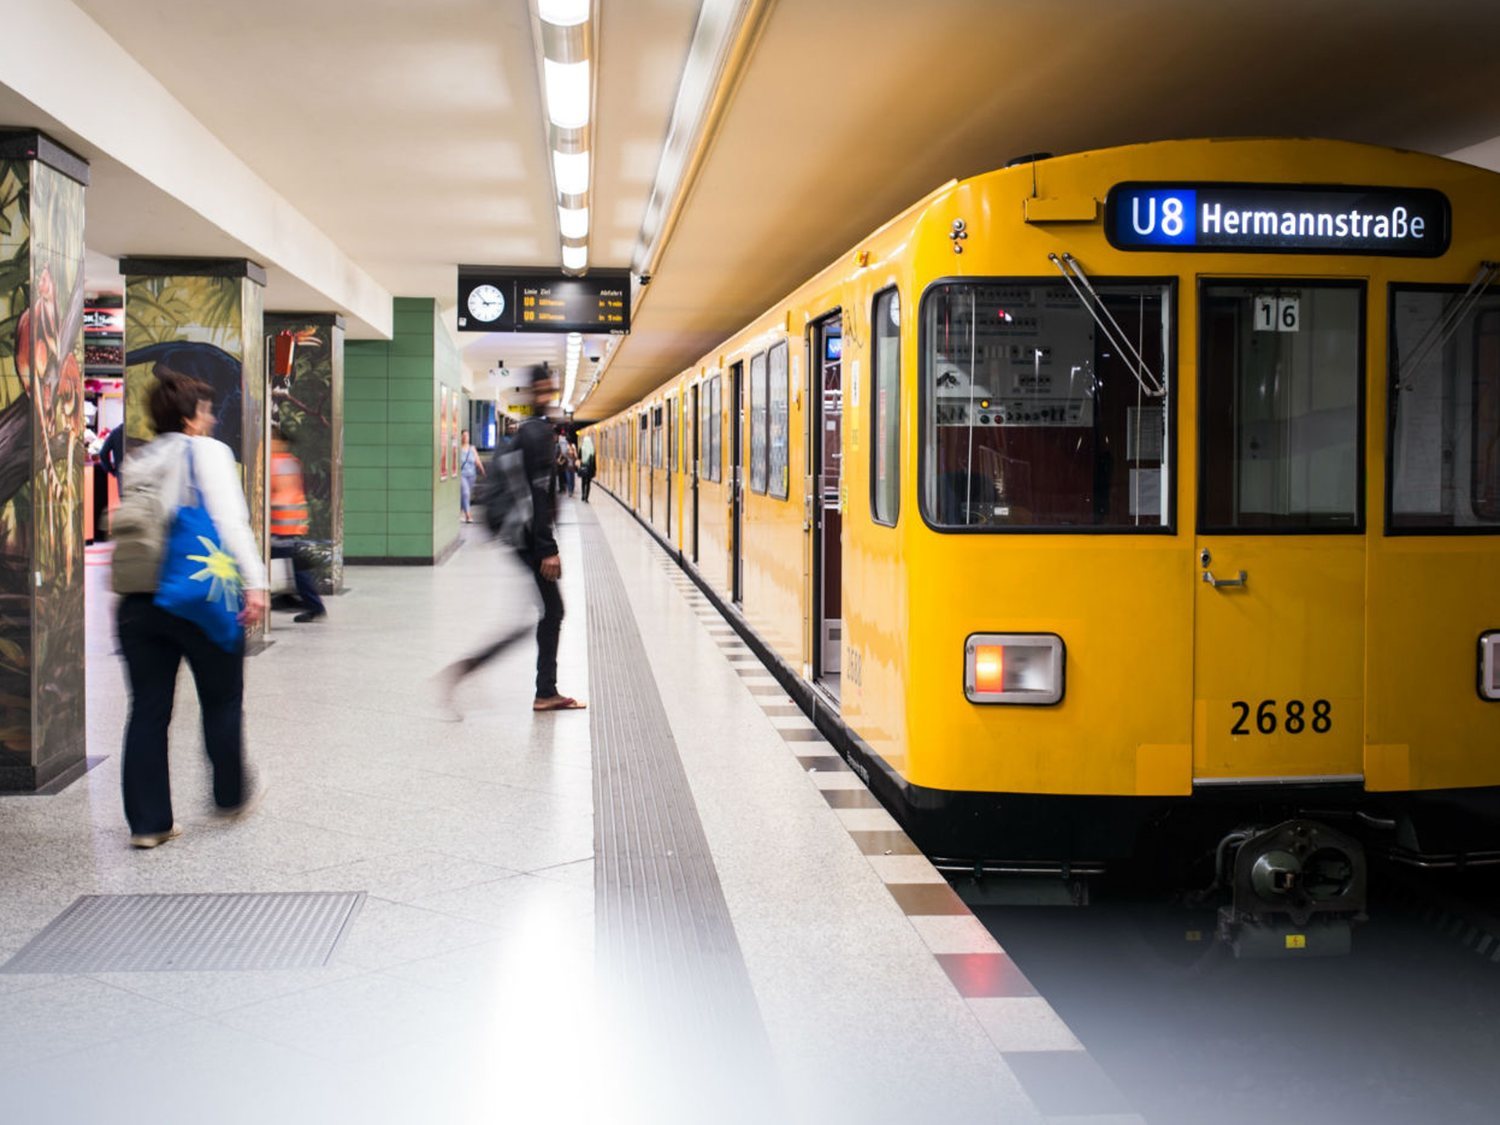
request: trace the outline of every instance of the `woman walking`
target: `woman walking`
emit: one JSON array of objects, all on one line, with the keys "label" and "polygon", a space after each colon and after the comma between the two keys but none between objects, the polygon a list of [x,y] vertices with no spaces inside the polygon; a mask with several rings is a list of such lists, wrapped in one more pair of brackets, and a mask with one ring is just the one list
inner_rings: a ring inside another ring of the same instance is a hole
[{"label": "woman walking", "polygon": [[470,431],[463,429],[461,447],[459,455],[460,479],[460,497],[462,522],[469,523],[473,522],[470,510],[472,491],[478,475],[483,475],[485,470],[470,440]]},{"label": "woman walking", "polygon": [[[124,805],[133,847],[153,848],[182,834],[173,817],[168,768],[168,736],[179,666],[185,656],[194,677],[202,714],[205,748],[212,766],[214,803],[220,816],[233,817],[249,812],[260,795],[247,786],[243,757],[243,630],[227,649],[196,623],[156,605],[156,580],[134,581],[117,568],[115,587],[122,595],[118,610],[118,636],[127,667],[131,698],[122,769]],[[167,527],[161,529],[161,541],[166,542],[179,505],[199,502],[212,520],[223,550],[237,568],[244,598],[240,627],[260,621],[267,607],[267,578],[253,535],[234,457],[228,446],[214,439],[213,391],[206,383],[170,372],[161,372],[148,402],[158,437],[124,461],[122,476],[127,499],[134,488],[157,489],[166,510]],[[230,569],[227,559],[213,562],[215,576]]]}]

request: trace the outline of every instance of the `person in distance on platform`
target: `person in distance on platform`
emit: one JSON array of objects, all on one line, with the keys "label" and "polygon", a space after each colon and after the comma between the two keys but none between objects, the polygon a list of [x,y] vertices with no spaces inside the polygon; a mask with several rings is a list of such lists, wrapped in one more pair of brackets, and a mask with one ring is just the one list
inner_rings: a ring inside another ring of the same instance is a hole
[{"label": "person in distance on platform", "polygon": [[596,460],[592,437],[585,435],[582,440],[580,446],[579,469],[579,476],[581,483],[581,500],[585,503],[589,502],[591,483],[596,471]]},{"label": "person in distance on platform", "polygon": [[303,611],[293,618],[295,623],[310,623],[326,617],[326,607],[318,590],[316,570],[310,558],[310,549],[306,540],[310,530],[309,509],[300,462],[285,439],[277,435],[272,441],[270,486],[271,542],[270,557],[292,559],[295,583]]},{"label": "person in distance on platform", "polygon": [[[531,496],[532,515],[522,543],[515,549],[520,561],[530,573],[541,602],[542,613],[535,630],[538,647],[534,711],[541,712],[584,709],[584,702],[559,693],[557,686],[557,655],[564,605],[559,584],[562,573],[561,559],[553,531],[558,449],[551,425],[542,415],[557,393],[556,380],[544,365],[534,370],[530,393],[537,411],[522,424],[511,440],[522,454],[522,471]],[[468,676],[503,653],[530,629],[524,626],[508,630],[489,645],[449,665],[437,677],[441,698],[449,711],[458,714],[455,699],[457,688]],[[506,480],[499,456],[489,471],[498,483]]]},{"label": "person in distance on platform", "polygon": [[[182,834],[173,817],[168,768],[168,736],[179,666],[184,657],[192,670],[202,714],[205,749],[213,768],[213,798],[220,817],[236,818],[252,811],[264,788],[250,789],[243,758],[243,634],[234,650],[225,650],[200,625],[155,605],[156,579],[131,580],[123,577],[117,555],[118,637],[127,668],[131,702],[122,763],[123,799],[133,847],[153,848]],[[195,486],[243,586],[242,626],[263,618],[268,603],[266,575],[250,524],[238,468],[229,447],[214,438],[213,390],[204,382],[171,372],[159,376],[149,396],[149,409],[158,437],[126,458],[121,469],[124,489],[159,487],[173,512]]]},{"label": "person in distance on platform", "polygon": [[463,429],[461,447],[459,455],[461,516],[464,523],[473,523],[470,506],[473,488],[478,476],[484,474],[485,470],[470,440],[470,431]]}]

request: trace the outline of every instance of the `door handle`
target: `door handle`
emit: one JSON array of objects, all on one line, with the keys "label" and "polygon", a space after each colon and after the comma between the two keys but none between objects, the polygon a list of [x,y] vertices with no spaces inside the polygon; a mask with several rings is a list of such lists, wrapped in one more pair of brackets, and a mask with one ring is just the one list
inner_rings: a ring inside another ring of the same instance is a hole
[{"label": "door handle", "polygon": [[1244,588],[1247,584],[1247,574],[1244,570],[1240,570],[1236,579],[1217,579],[1209,570],[1204,570],[1202,576],[1204,582],[1215,588]]}]

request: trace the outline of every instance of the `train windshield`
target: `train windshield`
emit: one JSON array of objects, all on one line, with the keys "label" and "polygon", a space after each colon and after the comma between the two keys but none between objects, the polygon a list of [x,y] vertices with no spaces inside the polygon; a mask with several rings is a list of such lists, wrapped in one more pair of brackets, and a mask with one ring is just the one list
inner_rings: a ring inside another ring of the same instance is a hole
[{"label": "train windshield", "polygon": [[1500,530],[1500,295],[1466,302],[1462,291],[1409,288],[1392,290],[1392,346],[1390,527],[1405,531]]},{"label": "train windshield", "polygon": [[923,510],[928,523],[940,528],[1058,530],[1164,530],[1171,523],[1171,294],[1167,284],[1093,282],[1091,308],[1066,281],[985,281],[936,284],[924,297],[922,330]]}]

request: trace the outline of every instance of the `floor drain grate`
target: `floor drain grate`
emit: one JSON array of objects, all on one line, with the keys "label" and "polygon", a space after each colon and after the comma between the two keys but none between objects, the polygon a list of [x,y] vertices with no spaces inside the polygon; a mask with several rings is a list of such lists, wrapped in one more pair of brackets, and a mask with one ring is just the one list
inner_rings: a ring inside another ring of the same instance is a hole
[{"label": "floor drain grate", "polygon": [[0,974],[264,970],[319,967],[327,963],[365,897],[365,892],[289,892],[81,896],[0,968]]}]

